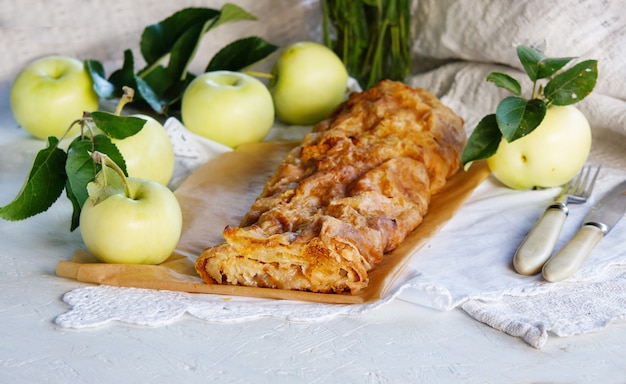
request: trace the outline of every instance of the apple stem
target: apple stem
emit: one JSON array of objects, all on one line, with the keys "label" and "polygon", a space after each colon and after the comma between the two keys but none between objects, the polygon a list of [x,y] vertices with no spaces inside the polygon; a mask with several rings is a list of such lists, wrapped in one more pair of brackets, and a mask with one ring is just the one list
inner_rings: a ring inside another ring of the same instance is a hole
[{"label": "apple stem", "polygon": [[269,79],[273,79],[274,77],[275,76],[270,73],[261,72],[253,71],[243,71],[243,73],[244,73],[251,76],[256,77]]},{"label": "apple stem", "polygon": [[122,97],[120,99],[117,105],[115,113],[118,116],[120,116],[123,108],[126,104],[132,101],[134,97],[134,89],[131,88],[123,85],[122,89],[124,93]]},{"label": "apple stem", "polygon": [[[85,111],[82,117],[73,121],[59,139],[59,141],[63,140],[74,126],[74,125],[79,124],[81,125],[81,136],[84,136],[84,131],[86,128],[93,137],[94,131],[92,125],[93,121],[89,112]],[[115,114],[120,117],[123,107],[134,99],[134,89],[126,86],[122,86],[123,92],[124,92],[117,105]]]},{"label": "apple stem", "polygon": [[84,138],[85,134],[86,129],[92,138],[95,135],[94,130],[95,123],[91,117],[90,113],[86,112],[85,112],[82,119],[78,120],[80,122],[81,126],[81,138]]},{"label": "apple stem", "polygon": [[67,129],[59,139],[59,141],[62,141],[67,136],[70,131],[74,126],[74,125],[79,124],[81,125],[81,131],[82,133],[82,128],[84,125],[84,119],[82,118],[80,119],[78,119],[72,122]]},{"label": "apple stem", "polygon": [[[98,151],[91,152],[92,159],[97,163],[103,166],[107,166],[111,168],[117,172],[121,178],[124,184],[125,188],[125,195],[130,198],[132,198],[131,193],[130,184],[126,176],[123,171],[110,157],[105,154]],[[104,173],[104,174],[106,178],[106,173]]]}]

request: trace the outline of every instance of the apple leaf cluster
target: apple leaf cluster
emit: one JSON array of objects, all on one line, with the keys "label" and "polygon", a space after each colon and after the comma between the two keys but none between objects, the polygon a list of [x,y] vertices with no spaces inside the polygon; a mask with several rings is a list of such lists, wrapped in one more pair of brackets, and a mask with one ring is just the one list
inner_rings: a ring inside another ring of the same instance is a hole
[{"label": "apple leaf cluster", "polygon": [[[223,24],[244,20],[256,20],[256,17],[236,5],[227,3],[219,10],[208,8],[185,8],[157,23],[147,26],[141,35],[140,52],[147,65],[137,71],[135,68],[135,59],[131,49],[125,50],[122,68],[115,71],[107,78],[101,63],[95,60],[86,60],[85,65],[94,82],[94,88],[100,97],[107,99],[119,97],[123,92],[124,86],[136,89],[135,102],[139,109],[150,109],[160,115],[179,115],[180,101],[185,89],[195,77],[188,68],[204,35],[211,30]],[[246,37],[230,43],[215,54],[207,65],[205,71],[224,70],[238,71],[258,62],[273,53],[278,47],[258,37]],[[168,58],[166,65],[161,62]]]},{"label": "apple leaf cluster", "polygon": [[[470,136],[462,154],[462,161],[465,166],[474,161],[488,158],[495,154],[503,137],[508,143],[530,134],[543,120],[549,105],[564,106],[573,104],[581,100],[591,93],[597,81],[597,60],[582,61],[566,69],[562,69],[572,61],[574,57],[554,58],[547,58],[540,52],[529,47],[521,45],[517,48],[517,55],[527,75],[533,83],[531,98],[527,99],[522,96],[522,89],[520,83],[514,78],[506,74],[498,72],[492,72],[487,77],[487,81],[493,82],[496,86],[507,90],[513,94],[500,101],[494,114],[487,115],[480,121]],[[545,84],[538,83],[544,79]]]},{"label": "apple leaf cluster", "polygon": [[[91,154],[97,151],[107,155],[127,174],[125,162],[122,155],[111,139],[123,139],[139,132],[147,121],[141,118],[130,116],[119,116],[106,112],[94,111],[73,123],[81,125],[81,134],[71,141],[66,151],[59,147],[60,140],[54,136],[48,137],[47,147],[39,151],[36,156],[28,176],[21,190],[13,201],[0,208],[0,217],[5,220],[17,221],[25,219],[46,211],[60,196],[65,188],[67,198],[71,201],[73,208],[71,223],[71,231],[79,226],[80,210],[89,196],[87,185],[94,180],[101,167],[92,160]],[[94,135],[96,126],[102,132]]]}]

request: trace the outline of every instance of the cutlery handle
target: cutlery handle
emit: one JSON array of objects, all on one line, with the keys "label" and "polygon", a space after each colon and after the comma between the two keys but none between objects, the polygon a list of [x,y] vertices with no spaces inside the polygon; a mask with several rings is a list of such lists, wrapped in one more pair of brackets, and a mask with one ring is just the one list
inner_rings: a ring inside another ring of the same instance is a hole
[{"label": "cutlery handle", "polygon": [[602,229],[594,225],[583,225],[570,241],[563,246],[543,267],[543,277],[550,282],[556,282],[567,278],[574,274],[585,260],[598,242],[604,235]]},{"label": "cutlery handle", "polygon": [[542,216],[533,227],[518,249],[514,256],[513,263],[515,270],[519,273],[525,275],[532,275],[540,272],[544,264],[549,258],[556,244],[568,213],[567,208],[563,205],[555,205],[546,209]]}]

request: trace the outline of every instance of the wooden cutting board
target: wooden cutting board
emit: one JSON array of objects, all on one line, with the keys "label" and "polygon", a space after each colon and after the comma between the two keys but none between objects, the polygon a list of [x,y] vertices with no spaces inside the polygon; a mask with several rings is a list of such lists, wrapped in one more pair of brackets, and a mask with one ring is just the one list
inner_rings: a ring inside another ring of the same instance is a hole
[{"label": "wooden cutting board", "polygon": [[194,261],[204,248],[222,241],[222,231],[226,225],[237,225],[261,191],[264,185],[291,148],[295,146],[295,142],[264,142],[244,145],[231,152],[221,155],[195,170],[190,176],[175,192],[183,212],[183,233],[176,251],[170,258],[160,265],[133,265],[100,263],[84,249],[77,250],[70,261],[59,261],[56,271],[57,275],[90,283],[129,287],[225,295],[347,304],[372,302],[382,298],[413,257],[419,258],[419,251],[460,208],[471,193],[490,174],[484,162],[475,163],[467,172],[460,171],[450,179],[442,191],[433,197],[428,212],[420,226],[408,236],[399,247],[384,256],[382,261],[369,273],[370,283],[359,295],[341,294],[326,294],[265,288],[211,284],[204,283],[197,274],[194,267]]}]

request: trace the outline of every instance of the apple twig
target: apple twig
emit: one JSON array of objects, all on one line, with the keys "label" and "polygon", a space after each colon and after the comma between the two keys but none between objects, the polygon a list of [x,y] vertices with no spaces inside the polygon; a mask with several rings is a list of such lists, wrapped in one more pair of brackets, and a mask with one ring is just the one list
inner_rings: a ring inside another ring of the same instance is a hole
[{"label": "apple twig", "polygon": [[[145,119],[132,116],[121,116],[106,112],[84,112],[81,118],[73,121],[61,138],[65,138],[75,124],[81,124],[81,134],[72,140],[66,150],[59,148],[60,139],[54,136],[48,137],[48,146],[38,152],[22,189],[12,202],[0,208],[0,218],[11,221],[22,220],[46,211],[60,196],[65,188],[67,198],[71,201],[73,208],[70,230],[76,229],[79,225],[81,209],[88,197],[88,184],[95,179],[98,171],[90,154],[97,151],[107,155],[112,163],[124,173],[125,163],[123,156],[112,140],[116,138],[120,140],[138,133],[146,123]],[[120,101],[119,111],[128,101],[128,97]],[[125,91],[132,100],[132,88]]]},{"label": "apple twig", "polygon": [[[129,182],[124,172],[110,157],[103,153],[96,151],[90,154],[94,162],[103,166],[104,167],[108,167],[114,170],[120,177],[123,182],[124,186],[124,191],[126,196],[132,199],[133,198]],[[103,172],[103,176],[106,184],[106,172]]]}]

